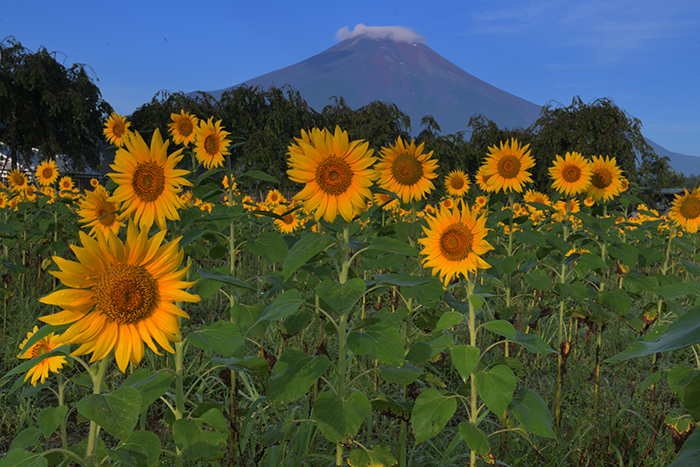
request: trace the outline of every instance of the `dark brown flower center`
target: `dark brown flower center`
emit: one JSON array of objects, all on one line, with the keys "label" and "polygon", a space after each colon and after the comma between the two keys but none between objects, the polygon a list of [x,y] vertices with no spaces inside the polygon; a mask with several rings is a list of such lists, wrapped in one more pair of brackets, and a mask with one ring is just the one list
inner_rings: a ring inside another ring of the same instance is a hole
[{"label": "dark brown flower center", "polygon": [[103,226],[107,227],[111,227],[114,223],[117,217],[115,212],[116,210],[114,204],[103,199],[102,199],[97,202],[95,209],[95,216]]},{"label": "dark brown flower center", "polygon": [[328,195],[339,195],[346,192],[352,183],[353,173],[351,166],[343,159],[334,155],[332,155],[325,158],[316,168],[315,179],[321,190]]},{"label": "dark brown flower center", "polygon": [[112,322],[124,325],[136,324],[150,317],[156,309],[160,300],[157,282],[144,266],[135,266],[127,264],[119,264],[108,270],[99,278],[93,289],[95,302],[95,310],[103,315]]},{"label": "dark brown flower center", "polygon": [[474,239],[473,233],[463,224],[458,222],[447,227],[443,232],[439,239],[439,244],[441,253],[444,258],[450,261],[460,261],[466,258],[472,250]]},{"label": "dark brown flower center", "polygon": [[580,180],[582,174],[581,169],[578,165],[574,164],[567,164],[562,171],[562,176],[565,181],[569,183],[574,183]]},{"label": "dark brown flower center", "polygon": [[410,186],[414,185],[420,181],[424,174],[422,163],[413,155],[409,154],[400,154],[394,161],[391,168],[395,180],[401,185]]},{"label": "dark brown flower center", "polygon": [[455,176],[451,179],[450,183],[451,187],[456,190],[463,188],[464,184],[464,180],[460,177],[459,176]]},{"label": "dark brown flower center", "polygon": [[134,173],[132,181],[132,186],[135,193],[142,202],[152,202],[159,198],[165,188],[165,175],[162,167],[152,161],[148,161],[139,164]]},{"label": "dark brown flower center", "polygon": [[45,167],[42,171],[42,175],[44,179],[50,179],[53,177],[54,173],[54,172],[53,168],[49,167]]},{"label": "dark brown flower center", "polygon": [[611,172],[605,168],[601,168],[594,173],[591,181],[594,186],[600,189],[604,189],[608,187],[612,184],[613,180]]},{"label": "dark brown flower center", "polygon": [[35,358],[44,354],[50,350],[48,345],[46,341],[43,339],[38,342],[34,344],[31,350],[31,358]]},{"label": "dark brown flower center", "polygon": [[700,214],[700,199],[694,196],[689,196],[681,205],[679,210],[682,217],[691,220],[697,218]]},{"label": "dark brown flower center", "polygon": [[192,122],[188,119],[187,118],[180,120],[180,121],[178,125],[178,130],[181,136],[185,137],[189,136],[192,132],[193,131],[193,127]]},{"label": "dark brown flower center", "polygon": [[497,169],[499,175],[503,178],[507,179],[516,178],[520,172],[521,164],[520,160],[516,156],[512,155],[506,155],[501,158],[498,163]]}]

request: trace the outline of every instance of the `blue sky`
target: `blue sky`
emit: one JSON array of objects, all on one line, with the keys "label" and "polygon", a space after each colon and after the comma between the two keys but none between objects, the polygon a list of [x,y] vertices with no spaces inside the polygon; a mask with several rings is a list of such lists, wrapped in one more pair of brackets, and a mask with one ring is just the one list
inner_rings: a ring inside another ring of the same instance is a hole
[{"label": "blue sky", "polygon": [[338,43],[337,34],[345,26],[351,31],[360,23],[369,26],[403,26],[424,36],[429,47],[469,73],[505,91],[540,105],[553,101],[568,105],[577,94],[585,103],[605,96],[642,122],[644,135],[671,151],[700,156],[700,4],[697,0],[475,1],[323,1],[209,1],[198,5],[191,1],[52,1],[25,0],[5,3],[0,14],[0,39],[12,35],[32,52],[43,45],[67,65],[84,63],[93,69],[104,99],[123,115],[150,101],[159,90],[178,91],[217,90],[304,60]]}]

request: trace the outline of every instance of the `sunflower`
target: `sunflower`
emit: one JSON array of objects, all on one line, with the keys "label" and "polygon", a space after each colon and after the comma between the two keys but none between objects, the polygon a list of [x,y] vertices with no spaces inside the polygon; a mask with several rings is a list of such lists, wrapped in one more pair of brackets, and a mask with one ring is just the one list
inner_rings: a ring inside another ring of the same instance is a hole
[{"label": "sunflower", "polygon": [[5,208],[8,206],[9,202],[8,197],[6,193],[0,193],[0,209]]},{"label": "sunflower", "polygon": [[399,206],[399,200],[390,194],[386,193],[375,193],[372,199],[375,205],[379,207],[385,211],[394,211],[398,210]]},{"label": "sunflower", "polygon": [[606,201],[612,198],[620,193],[622,187],[621,183],[622,173],[617,165],[614,156],[611,160],[607,155],[604,159],[602,156],[594,156],[591,162],[592,170],[591,183],[588,189],[588,194],[596,202],[602,199]]},{"label": "sunflower", "polygon": [[629,181],[625,177],[621,177],[620,182],[620,191],[622,192],[626,191],[629,187]]},{"label": "sunflower", "polygon": [[110,231],[117,234],[120,227],[124,225],[118,218],[120,203],[115,203],[108,201],[110,195],[103,186],[98,185],[94,191],[86,192],[84,198],[80,203],[80,208],[77,213],[81,218],[78,222],[86,224],[85,227],[91,227],[89,235],[94,236],[96,230],[101,230],[106,236]]},{"label": "sunflower", "polygon": [[274,224],[279,231],[283,233],[291,233],[301,227],[301,213],[299,209],[292,212],[287,212],[293,210],[295,206],[279,205],[273,212],[281,216],[283,219],[275,219]]},{"label": "sunflower", "polygon": [[207,122],[202,121],[197,129],[195,137],[195,154],[198,161],[204,165],[206,169],[223,166],[224,156],[230,154],[228,147],[230,141],[226,138],[230,133],[223,130],[220,120],[213,124],[213,116]]},{"label": "sunflower", "polygon": [[[523,201],[527,203],[537,203],[549,206],[551,206],[551,201],[548,195],[535,190],[527,190],[524,196]],[[529,211],[536,211],[539,209],[532,206],[528,206]]]},{"label": "sunflower", "polygon": [[131,133],[129,130],[130,123],[126,121],[126,117],[123,117],[115,112],[113,112],[106,122],[103,132],[109,143],[119,147],[123,146],[126,140],[126,136]]},{"label": "sunflower", "polygon": [[195,116],[183,110],[181,110],[180,114],[174,113],[171,114],[172,123],[169,124],[170,132],[175,144],[182,144],[187,146],[195,140],[196,134],[196,129],[199,124],[199,119]]},{"label": "sunflower", "polygon": [[[229,188],[229,176],[225,175],[222,181],[222,185],[227,191]],[[237,184],[235,181],[235,177],[231,177],[232,183],[233,181],[233,185],[231,188],[234,193],[237,192]]]},{"label": "sunflower", "polygon": [[453,197],[460,197],[464,196],[468,193],[470,185],[469,179],[465,172],[461,170],[450,171],[444,180],[445,186],[448,194]]},{"label": "sunflower", "polygon": [[56,191],[53,187],[49,186],[45,186],[40,188],[41,193],[49,198],[47,202],[49,204],[53,203],[55,201],[56,197]]},{"label": "sunflower", "polygon": [[[30,359],[38,357],[63,345],[63,343],[53,332],[35,342],[31,347],[25,349],[25,347],[31,337],[38,331],[38,327],[34,326],[33,330],[27,333],[27,338],[18,346],[22,351],[17,357],[21,359]],[[25,382],[31,377],[31,383],[34,387],[39,379],[42,385],[48,376],[50,371],[57,374],[66,362],[66,357],[59,355],[44,358],[28,371],[24,379]]]},{"label": "sunflower", "polygon": [[36,187],[34,185],[28,184],[24,189],[22,192],[24,197],[27,201],[35,201],[37,197],[37,193],[38,191]]},{"label": "sunflower", "polygon": [[74,187],[74,183],[71,177],[69,176],[65,176],[60,179],[59,183],[59,187],[60,191],[72,191]]},{"label": "sunflower", "polygon": [[557,212],[554,215],[555,220],[562,221],[569,215],[580,211],[580,204],[578,200],[574,198],[572,198],[567,201],[561,200],[556,202],[554,206]]},{"label": "sunflower", "polygon": [[448,197],[440,201],[440,206],[447,209],[450,209],[456,206],[457,203],[456,203],[454,198]]},{"label": "sunflower", "polygon": [[535,161],[530,155],[529,144],[522,146],[514,137],[510,141],[505,143],[501,142],[500,147],[495,145],[489,148],[489,153],[486,160],[483,165],[483,175],[488,177],[487,185],[491,187],[491,191],[498,192],[502,190],[522,192],[525,183],[533,181],[528,170],[535,165]]},{"label": "sunflower", "polygon": [[491,267],[479,256],[484,254],[493,248],[485,239],[489,229],[485,228],[486,214],[479,217],[471,212],[467,206],[460,208],[440,209],[436,216],[427,216],[428,227],[423,227],[426,236],[418,240],[424,247],[420,253],[426,257],[422,260],[424,267],[431,267],[434,275],[438,275],[446,286],[454,276],[461,273],[465,275],[469,272],[475,273],[478,268],[485,269]]},{"label": "sunflower", "polygon": [[482,165],[478,170],[476,176],[475,175],[476,182],[479,187],[482,191],[486,193],[494,191],[494,185],[488,183],[490,176],[485,173],[486,166]]},{"label": "sunflower", "polygon": [[550,177],[554,180],[553,187],[561,193],[572,196],[585,192],[591,184],[592,168],[590,162],[579,153],[575,151],[571,153],[567,152],[564,158],[558,155],[556,157],[552,167],[549,168]]},{"label": "sunflower", "polygon": [[35,177],[39,184],[43,186],[48,186],[53,184],[57,179],[59,174],[57,166],[55,160],[46,160],[41,162],[37,168]]},{"label": "sunflower", "polygon": [[590,196],[584,199],[584,205],[588,207],[592,207],[595,203],[595,201],[593,197]]},{"label": "sunflower", "polygon": [[672,220],[676,225],[681,227],[686,231],[690,233],[696,233],[700,227],[700,193],[697,189],[692,192],[685,190],[683,195],[677,194],[673,203],[667,214],[668,218]]},{"label": "sunflower", "polygon": [[23,172],[18,169],[12,169],[8,174],[8,181],[10,188],[14,191],[21,191],[28,186],[28,178]]},{"label": "sunflower", "polygon": [[177,209],[183,207],[179,197],[179,191],[182,186],[193,186],[190,182],[183,177],[188,171],[174,168],[182,158],[181,149],[168,156],[167,149],[169,142],[163,140],[157,128],[153,135],[150,148],[138,133],[132,133],[127,139],[124,147],[117,150],[114,164],[110,166],[116,173],[108,174],[118,186],[108,201],[115,203],[123,202],[121,218],[126,217],[133,213],[136,221],[138,221],[142,229],[149,229],[154,221],[162,231],[166,228],[166,219],[175,220],[180,219]]},{"label": "sunflower", "polygon": [[288,147],[289,165],[288,175],[292,181],[307,184],[293,199],[303,201],[307,212],[313,212],[317,222],[322,217],[329,222],[333,222],[339,212],[348,223],[356,214],[364,211],[366,199],[371,197],[370,187],[379,174],[369,167],[376,161],[372,149],[368,149],[368,143],[361,140],[349,141],[347,133],[336,126],[334,133],[316,128],[308,132],[302,130],[302,137]]},{"label": "sunflower", "polygon": [[140,230],[134,222],[128,225],[125,244],[111,231],[107,237],[98,228],[95,239],[80,231],[82,247],[71,246],[79,262],[53,257],[61,272],[50,272],[69,288],[57,291],[40,299],[42,303],[60,306],[64,311],[39,319],[51,325],[72,324],[62,335],[62,342],[81,345],[72,355],[82,355],[92,352],[91,362],[102,359],[114,349],[116,362],[123,373],[130,361],[137,366],[144,354],[144,343],[160,356],[153,339],[164,349],[173,354],[170,342],[179,342],[179,317],[189,317],[175,302],[198,302],[200,298],[183,290],[195,283],[180,281],[187,273],[189,266],[178,270],[185,254],[179,247],[179,238],[162,245],[166,232],[162,230],[149,239],[147,230]]},{"label": "sunflower", "polygon": [[484,196],[478,196],[475,200],[476,205],[480,208],[484,208],[487,204],[488,203],[488,199]]},{"label": "sunflower", "polygon": [[90,180],[90,184],[93,189],[100,185],[99,181],[95,178],[91,178]]},{"label": "sunflower", "polygon": [[266,197],[265,202],[268,206],[274,207],[287,202],[283,195],[276,189],[274,189],[269,191]]},{"label": "sunflower", "polygon": [[382,158],[375,167],[380,173],[379,186],[398,195],[405,204],[413,200],[420,200],[434,188],[432,180],[438,176],[434,171],[438,167],[436,159],[431,159],[433,152],[423,153],[424,143],[416,146],[414,139],[407,145],[399,135],[394,145],[381,149]]}]

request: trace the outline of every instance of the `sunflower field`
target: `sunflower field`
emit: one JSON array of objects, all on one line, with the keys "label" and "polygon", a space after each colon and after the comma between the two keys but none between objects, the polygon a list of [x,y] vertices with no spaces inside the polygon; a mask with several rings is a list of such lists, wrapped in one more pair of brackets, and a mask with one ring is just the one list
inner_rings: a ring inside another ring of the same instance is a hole
[{"label": "sunflower field", "polygon": [[552,189],[545,193],[528,188],[535,163],[528,146],[511,139],[490,148],[475,175],[459,169],[439,177],[439,155],[401,138],[377,151],[338,128],[305,130],[288,145],[287,177],[298,185],[298,192],[240,193],[236,181],[247,177],[273,184],[280,182],[262,171],[232,173],[230,135],[220,122],[174,112],[167,139],[157,129],[147,142],[120,114],[110,116],[103,132],[117,150],[111,173],[82,191],[48,159],[30,173],[14,169],[0,187],[0,235],[2,242],[3,353],[0,368],[0,466],[186,465],[257,466],[695,466],[700,465],[700,434],[693,431],[700,416],[700,273],[697,234],[700,223],[700,190],[678,194],[664,214],[645,206],[612,155],[561,154],[548,169]]}]

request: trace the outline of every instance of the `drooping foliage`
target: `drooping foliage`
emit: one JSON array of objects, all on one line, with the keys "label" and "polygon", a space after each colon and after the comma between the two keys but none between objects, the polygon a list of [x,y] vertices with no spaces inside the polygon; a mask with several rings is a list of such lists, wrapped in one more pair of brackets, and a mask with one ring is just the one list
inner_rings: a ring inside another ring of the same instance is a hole
[{"label": "drooping foliage", "polygon": [[25,48],[12,36],[0,43],[0,140],[9,147],[9,152],[15,164],[20,163],[30,166],[36,148],[43,158],[54,158],[58,155],[63,155],[73,171],[82,171],[87,167],[97,170],[101,164],[100,148],[105,145],[103,126],[105,119],[112,111],[111,106],[102,99],[99,89],[82,64],[74,64],[68,68],[56,60],[56,52],[49,52],[43,47],[33,53]]}]

